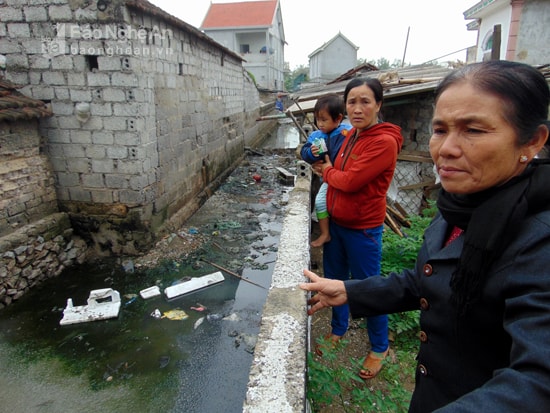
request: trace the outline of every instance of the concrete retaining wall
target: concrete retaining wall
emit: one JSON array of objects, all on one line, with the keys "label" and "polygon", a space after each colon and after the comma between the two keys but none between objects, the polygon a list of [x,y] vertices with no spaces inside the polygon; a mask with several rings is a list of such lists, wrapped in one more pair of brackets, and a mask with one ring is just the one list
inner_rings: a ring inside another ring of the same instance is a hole
[{"label": "concrete retaining wall", "polygon": [[306,374],[309,337],[308,317],[306,313],[306,293],[298,288],[298,284],[304,281],[303,268],[309,268],[310,260],[310,245],[311,208],[310,201],[311,179],[311,169],[305,162],[299,161],[295,186],[290,194],[287,212],[283,225],[278,248],[278,257],[274,269],[271,287],[263,310],[260,331],[255,349],[254,358],[250,376],[246,399],[243,406],[243,413],[296,413],[309,411],[306,396]]}]

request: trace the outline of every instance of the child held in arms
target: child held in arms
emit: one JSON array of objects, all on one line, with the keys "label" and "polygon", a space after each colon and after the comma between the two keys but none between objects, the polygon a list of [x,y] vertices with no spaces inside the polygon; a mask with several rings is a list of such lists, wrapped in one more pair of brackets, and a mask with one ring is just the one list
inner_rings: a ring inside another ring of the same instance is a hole
[{"label": "child held in arms", "polygon": [[[311,164],[324,159],[327,154],[333,163],[336,156],[340,149],[347,132],[351,129],[351,125],[342,124],[345,114],[345,109],[342,97],[336,94],[329,94],[318,99],[314,108],[314,120],[318,130],[311,133],[300,151],[301,158],[305,161]],[[320,234],[318,238],[311,242],[311,247],[319,247],[330,240],[329,225],[329,215],[326,204],[327,183],[323,182],[315,198],[315,208],[316,214],[319,224]]]}]

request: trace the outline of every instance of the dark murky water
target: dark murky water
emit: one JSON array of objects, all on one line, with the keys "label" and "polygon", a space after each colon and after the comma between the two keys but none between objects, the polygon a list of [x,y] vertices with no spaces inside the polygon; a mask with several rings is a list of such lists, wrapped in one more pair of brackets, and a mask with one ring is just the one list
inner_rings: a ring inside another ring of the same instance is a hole
[{"label": "dark murky water", "polygon": [[[238,412],[242,409],[261,313],[270,284],[289,187],[282,184],[274,167],[280,166],[295,174],[295,158],[292,152],[287,155],[249,156],[195,215],[186,223],[186,227],[194,228],[207,239],[201,250],[182,260],[167,260],[154,270],[126,273],[116,261],[107,260],[101,263],[72,268],[28,294],[0,313],[0,410],[18,413],[41,412]],[[59,326],[67,298],[71,297],[75,305],[85,304],[89,290],[110,287],[120,291],[122,304],[118,319]],[[157,284],[163,289],[185,277],[194,277],[218,271],[200,258],[220,265],[265,288],[241,280],[222,271],[226,281],[208,288],[168,301],[163,296],[145,300],[136,295],[144,288]],[[290,124],[281,124],[277,132],[266,141],[265,148],[294,148],[298,143],[298,131]],[[183,320],[157,319],[150,315],[157,309],[162,313],[175,309],[184,310],[189,317]],[[255,173],[262,176],[258,184],[250,176]],[[205,311],[192,310],[200,304],[206,307]]]}]

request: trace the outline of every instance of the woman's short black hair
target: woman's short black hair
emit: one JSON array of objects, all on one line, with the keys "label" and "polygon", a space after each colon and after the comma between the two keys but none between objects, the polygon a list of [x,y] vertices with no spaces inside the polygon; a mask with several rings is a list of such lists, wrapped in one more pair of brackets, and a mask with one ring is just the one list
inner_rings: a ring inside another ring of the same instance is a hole
[{"label": "woman's short black hair", "polygon": [[365,85],[370,88],[373,92],[376,102],[383,103],[383,88],[379,80],[375,78],[354,78],[347,84],[344,93],[344,103],[347,102],[347,98],[349,93],[352,89],[360,86]]},{"label": "woman's short black hair", "polygon": [[542,124],[548,125],[548,107],[550,103],[550,91],[546,80],[540,71],[533,67],[523,63],[499,60],[494,60],[485,62],[470,64],[455,70],[445,77],[435,90],[435,104],[443,92],[450,87],[458,83],[467,82],[481,91],[495,95],[501,99],[504,113],[509,122],[515,129],[518,135],[518,144],[524,144],[530,141],[538,127]]}]

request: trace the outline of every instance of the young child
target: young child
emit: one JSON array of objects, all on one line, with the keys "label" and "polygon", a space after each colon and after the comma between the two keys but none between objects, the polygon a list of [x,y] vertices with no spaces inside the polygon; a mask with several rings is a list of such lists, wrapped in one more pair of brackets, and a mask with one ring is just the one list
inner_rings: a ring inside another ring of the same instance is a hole
[{"label": "young child", "polygon": [[[344,119],[345,109],[343,100],[341,96],[334,94],[329,94],[318,99],[314,108],[314,114],[315,124],[320,129],[311,133],[300,152],[301,158],[305,161],[311,164],[324,159],[327,152],[333,164],[336,156],[349,129],[351,129],[351,125],[345,125],[341,123]],[[311,247],[319,247],[330,240],[329,225],[329,216],[326,204],[326,196],[327,184],[323,182],[315,198],[315,208],[321,234],[317,239],[311,242]]]}]

